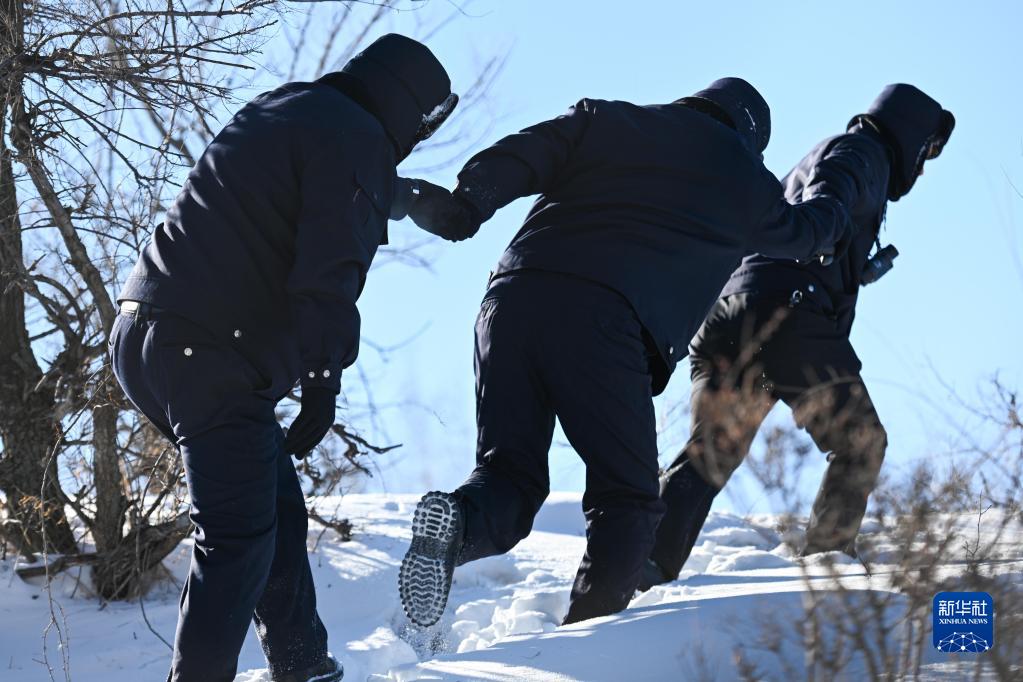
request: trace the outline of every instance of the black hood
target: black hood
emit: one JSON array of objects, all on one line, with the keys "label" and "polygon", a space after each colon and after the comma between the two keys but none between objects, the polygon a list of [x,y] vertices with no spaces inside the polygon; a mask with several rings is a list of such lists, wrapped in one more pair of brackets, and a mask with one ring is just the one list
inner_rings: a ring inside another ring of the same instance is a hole
[{"label": "black hood", "polygon": [[717,106],[729,119],[733,128],[737,131],[749,148],[758,154],[762,154],[769,142],[771,130],[770,110],[768,104],[753,86],[741,78],[729,77],[714,81],[711,85],[689,97],[678,100],[684,104],[693,104],[692,100],[708,101]]},{"label": "black hood", "polygon": [[395,145],[399,158],[405,158],[416,144],[435,130],[450,111],[457,99],[451,92],[450,80],[443,66],[425,45],[407,37],[397,34],[387,34],[376,40],[353,58],[338,72],[327,74],[319,80],[339,89],[369,111],[380,121]]},{"label": "black hood", "polygon": [[889,199],[897,200],[909,192],[918,177],[928,150],[935,142],[941,148],[948,141],[955,124],[953,115],[942,108],[940,104],[916,87],[906,84],[893,84],[886,87],[864,114],[854,117],[850,126],[864,119],[878,129],[891,151],[893,164],[889,187]]}]

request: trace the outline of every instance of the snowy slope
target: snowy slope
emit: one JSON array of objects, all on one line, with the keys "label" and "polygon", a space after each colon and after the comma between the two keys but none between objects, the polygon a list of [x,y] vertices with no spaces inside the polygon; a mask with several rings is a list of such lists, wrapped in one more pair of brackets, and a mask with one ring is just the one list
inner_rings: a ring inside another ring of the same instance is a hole
[{"label": "snowy slope", "polygon": [[[346,665],[346,680],[400,681],[419,680],[561,681],[642,680],[736,680],[740,659],[754,668],[759,679],[785,680],[805,678],[804,650],[796,626],[803,621],[807,591],[802,572],[781,544],[771,516],[745,519],[726,514],[712,514],[681,580],[639,596],[623,614],[558,628],[567,607],[568,591],[585,543],[578,494],[553,494],[537,519],[532,535],[507,556],[488,559],[458,568],[447,613],[440,623],[425,631],[410,628],[397,600],[396,571],[409,539],[409,521],[417,496],[349,495],[340,502],[340,511],[355,523],[355,541],[340,544],[316,527],[309,531],[321,615],[330,633],[332,650]],[[53,583],[56,620],[62,626],[67,646],[62,648],[55,628],[43,635],[50,613],[44,587],[14,578],[12,560],[0,564],[0,681],[50,680],[44,660],[48,660],[56,680],[63,680],[62,658],[67,653],[71,680],[114,682],[160,680],[166,673],[169,650],[147,627],[139,603],[100,606],[70,574]],[[167,584],[147,597],[144,611],[156,632],[171,640],[176,616],[177,586]],[[842,584],[855,599],[887,590],[884,568],[869,577],[851,560],[842,566]],[[928,651],[923,661],[924,679],[963,679],[974,670],[972,660],[954,661],[947,655]],[[267,682],[258,643],[250,635],[243,650],[236,682]],[[999,569],[1017,581],[1022,567],[1019,536],[1006,546],[1014,556]],[[809,568],[815,590],[827,592],[835,587],[823,568]],[[868,679],[865,662],[854,657],[843,672],[843,679]],[[179,580],[185,570],[188,548],[183,545],[168,563]],[[324,500],[321,507],[333,511],[339,500]],[[891,623],[875,623],[889,630]]]}]

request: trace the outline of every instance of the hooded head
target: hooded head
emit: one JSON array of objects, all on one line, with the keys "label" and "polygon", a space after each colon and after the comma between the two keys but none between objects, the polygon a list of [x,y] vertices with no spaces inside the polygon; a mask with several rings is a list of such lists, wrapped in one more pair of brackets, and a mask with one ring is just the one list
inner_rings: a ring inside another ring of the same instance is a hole
[{"label": "hooded head", "polygon": [[689,97],[683,98],[679,102],[700,108],[703,103],[709,103],[727,117],[729,123],[739,134],[747,146],[756,154],[762,154],[769,142],[771,127],[769,106],[757,90],[744,79],[730,77],[714,81],[711,85]]},{"label": "hooded head", "polygon": [[338,88],[374,115],[381,123],[395,146],[399,159],[405,158],[417,143],[429,137],[449,116],[459,100],[451,91],[449,78],[443,66],[425,45],[407,37],[397,34],[388,34],[379,38],[350,60],[340,71],[325,75],[320,80]]},{"label": "hooded head", "polygon": [[925,161],[938,155],[949,138],[955,125],[955,118],[937,102],[916,87],[906,84],[894,84],[886,87],[864,114],[854,117],[850,126],[864,120],[877,129],[885,140],[891,152],[893,165],[889,187],[889,199],[896,200],[908,193],[919,176]]}]

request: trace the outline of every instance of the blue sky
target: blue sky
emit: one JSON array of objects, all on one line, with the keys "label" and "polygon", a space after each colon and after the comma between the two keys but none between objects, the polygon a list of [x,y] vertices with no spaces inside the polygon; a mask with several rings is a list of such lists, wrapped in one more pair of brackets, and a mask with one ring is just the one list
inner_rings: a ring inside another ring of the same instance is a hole
[{"label": "blue sky", "polygon": [[[886,470],[896,474],[922,458],[937,465],[952,462],[976,422],[950,398],[950,388],[971,401],[996,372],[1008,385],[1023,386],[1020,340],[1023,335],[1023,199],[1010,184],[1023,190],[1023,90],[1019,87],[1023,52],[1019,40],[1023,4],[1015,2],[706,3],[670,1],[635,3],[482,0],[428,42],[448,68],[456,90],[468,86],[481,59],[494,52],[509,51],[508,62],[493,91],[490,107],[497,117],[484,142],[560,113],[583,96],[645,103],[669,101],[693,92],[720,76],[739,75],[757,86],[773,108],[773,133],[765,163],[780,177],[821,138],[840,132],[850,117],[864,109],[885,84],[902,81],[917,85],[955,113],[958,125],[951,142],[908,197],[890,206],[883,242],[896,244],[901,254],[892,273],[862,293],[853,335],[866,381],[891,438]],[[360,302],[366,339],[384,347],[415,339],[384,356],[365,345],[357,369],[369,378],[385,432],[375,435],[406,447],[377,461],[381,468],[369,488],[411,492],[456,486],[472,467],[474,452],[472,348],[473,323],[489,272],[524,216],[529,201],[519,201],[500,211],[470,243],[430,245],[431,271],[393,265],[374,271]],[[688,363],[683,363],[658,404],[663,462],[673,457],[688,426],[674,408],[688,400]],[[583,465],[564,444],[551,452],[552,489],[579,490],[583,486]],[[766,510],[766,501],[746,479],[717,508]],[[345,378],[357,425],[374,432],[360,405],[366,397],[355,379]],[[395,14],[386,28],[413,34],[418,14]],[[419,239],[415,226],[407,222],[391,226],[398,239]],[[451,186],[457,167],[429,174],[428,179]],[[823,457],[805,482],[805,494],[813,494]],[[442,11],[449,5],[433,0],[423,12]],[[771,418],[789,419],[781,408]]]}]

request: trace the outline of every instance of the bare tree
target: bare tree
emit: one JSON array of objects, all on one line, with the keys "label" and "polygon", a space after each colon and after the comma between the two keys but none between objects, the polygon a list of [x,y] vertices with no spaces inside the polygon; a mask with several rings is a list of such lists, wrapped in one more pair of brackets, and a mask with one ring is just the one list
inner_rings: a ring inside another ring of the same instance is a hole
[{"label": "bare tree", "polygon": [[[95,590],[105,600],[138,595],[143,576],[189,533],[180,457],[127,402],[110,372],[105,343],[117,312],[114,297],[120,282],[200,151],[214,135],[218,117],[236,103],[233,93],[279,52],[291,77],[314,77],[343,63],[403,5],[396,0],[287,6],[274,0],[238,0],[228,4],[205,0],[0,0],[0,355],[0,488],[3,513],[0,539],[31,559],[39,552],[61,556],[23,570],[24,576],[85,562],[92,564]],[[312,492],[331,492],[346,477],[370,471],[357,458],[389,449],[372,445],[349,424],[337,423],[334,438],[301,467]],[[415,15],[422,33],[437,31],[462,13],[446,5],[442,13]],[[499,58],[485,63],[467,101],[478,101],[500,69]],[[400,245],[388,255],[400,262],[417,263],[418,243]],[[458,127],[436,143],[456,149],[467,133]],[[275,36],[294,37],[290,25],[297,19],[301,26],[297,40],[282,48]],[[316,37],[320,50],[304,49],[323,26],[338,29]],[[91,541],[96,551],[84,552],[83,541]]]}]

